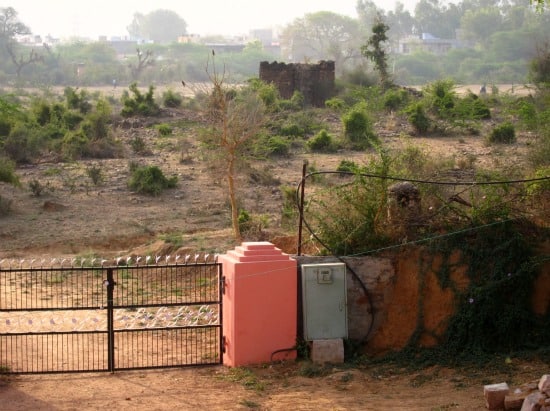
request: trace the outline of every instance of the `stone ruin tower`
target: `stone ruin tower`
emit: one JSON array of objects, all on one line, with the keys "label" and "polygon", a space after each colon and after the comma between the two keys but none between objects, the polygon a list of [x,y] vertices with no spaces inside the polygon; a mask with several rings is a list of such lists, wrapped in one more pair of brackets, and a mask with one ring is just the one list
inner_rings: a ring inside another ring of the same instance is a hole
[{"label": "stone ruin tower", "polygon": [[260,71],[259,75],[261,80],[267,83],[273,83],[278,89],[281,98],[288,99],[292,97],[295,90],[300,91],[304,97],[305,106],[324,107],[326,100],[334,96],[335,88],[335,65],[334,61],[321,61],[317,64],[279,63],[275,61],[271,63],[265,61],[260,63]]}]

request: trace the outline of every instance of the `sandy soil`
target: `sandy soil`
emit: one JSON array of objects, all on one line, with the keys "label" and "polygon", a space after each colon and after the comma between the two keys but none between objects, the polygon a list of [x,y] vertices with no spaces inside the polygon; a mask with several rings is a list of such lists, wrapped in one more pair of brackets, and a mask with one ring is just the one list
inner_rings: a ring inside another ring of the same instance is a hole
[{"label": "sandy soil", "polygon": [[10,411],[43,410],[98,410],[102,409],[123,410],[231,410],[235,409],[286,410],[290,409],[305,410],[484,410],[483,384],[506,381],[521,384],[539,379],[544,366],[538,363],[519,362],[512,366],[513,376],[506,373],[483,374],[483,370],[467,370],[459,371],[442,368],[432,368],[416,372],[374,367],[360,368],[335,367],[324,369],[321,375],[308,377],[308,363],[288,363],[233,369],[217,366],[189,369],[173,369],[158,371],[140,371],[105,374],[50,375],[34,376],[25,375],[0,381],[0,398],[3,410]]}]

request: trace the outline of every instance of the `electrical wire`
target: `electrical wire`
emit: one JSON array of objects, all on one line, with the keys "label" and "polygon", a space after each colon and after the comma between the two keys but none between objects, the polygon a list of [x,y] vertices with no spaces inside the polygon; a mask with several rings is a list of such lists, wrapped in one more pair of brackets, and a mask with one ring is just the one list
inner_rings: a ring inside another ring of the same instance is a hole
[{"label": "electrical wire", "polygon": [[[390,246],[368,251],[363,253],[343,256],[339,255],[319,238],[303,215],[303,205],[300,200],[300,192],[305,183],[306,179],[318,175],[327,174],[350,175],[348,176],[375,178],[386,180],[416,183],[437,185],[454,186],[471,186],[494,185],[514,184],[546,181],[550,180],[550,176],[536,178],[501,181],[487,181],[483,182],[473,181],[466,182],[456,181],[437,181],[405,178],[374,174],[366,173],[358,173],[346,171],[316,171],[304,175],[298,184],[296,190],[296,204],[299,209],[302,222],[316,241],[336,258],[346,265],[347,269],[351,272],[353,277],[358,281],[369,303],[372,319],[365,335],[359,342],[361,345],[365,344],[373,328],[375,313],[370,294],[365,284],[359,276],[347,263],[343,257],[355,257],[374,253],[413,244],[429,241],[479,229],[490,226],[516,220],[519,219],[510,219],[445,234],[408,242],[407,243]],[[300,244],[302,239],[298,239]]]}]

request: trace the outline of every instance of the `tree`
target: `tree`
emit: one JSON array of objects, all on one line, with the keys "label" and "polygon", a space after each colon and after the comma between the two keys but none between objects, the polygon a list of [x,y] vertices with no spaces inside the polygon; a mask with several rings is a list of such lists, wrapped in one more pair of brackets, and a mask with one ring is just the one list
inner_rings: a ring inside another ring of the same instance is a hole
[{"label": "tree", "polygon": [[5,8],[0,8],[0,41],[11,41],[15,36],[19,35],[23,35],[30,34],[31,32],[28,26],[18,20],[18,14],[16,10],[11,7]]},{"label": "tree", "polygon": [[350,17],[326,11],[307,14],[302,18],[296,19],[284,29],[281,35],[282,48],[286,50],[290,59],[294,61],[333,60],[337,70],[342,70],[345,64],[349,60],[360,57],[358,51],[360,44],[360,32],[358,22]]},{"label": "tree", "polygon": [[33,50],[29,51],[29,56],[25,57],[21,54],[17,55],[17,43],[14,36],[30,34],[31,30],[23,23],[19,21],[17,11],[11,7],[10,7],[0,9],[0,43],[8,54],[10,59],[15,66],[17,77],[19,77],[23,68],[29,65],[43,60],[43,57],[41,56]]},{"label": "tree", "polygon": [[460,19],[462,15],[462,11],[454,4],[449,4],[447,7],[438,0],[419,0],[415,8],[414,14],[416,23],[415,27],[417,34],[428,33],[440,38],[447,39],[455,38],[455,33],[460,25]]},{"label": "tree", "polygon": [[468,10],[462,17],[460,26],[464,33],[466,38],[482,43],[486,42],[492,34],[498,31],[502,28],[503,22],[501,12],[498,7],[493,7],[489,8],[484,8],[473,10]]},{"label": "tree", "polygon": [[231,212],[232,225],[235,238],[238,242],[242,241],[242,237],[239,224],[239,211],[236,185],[238,164],[243,161],[247,147],[257,136],[264,121],[264,105],[261,99],[255,91],[249,87],[242,89],[235,93],[230,91],[225,85],[226,77],[225,69],[221,74],[216,69],[213,54],[212,61],[212,68],[207,66],[206,70],[212,87],[209,96],[207,107],[208,115],[213,125],[211,132],[210,153],[216,156],[215,161],[220,164],[227,183]]},{"label": "tree", "polygon": [[137,61],[134,65],[131,63],[128,65],[130,69],[132,80],[137,81],[145,68],[149,67],[154,65],[153,54],[152,50],[147,50],[144,54],[139,48],[136,49]]},{"label": "tree", "polygon": [[381,83],[384,89],[388,87],[392,84],[388,71],[387,54],[384,48],[384,43],[388,41],[387,32],[390,28],[384,22],[381,16],[378,16],[377,20],[372,28],[372,34],[365,45],[361,46],[361,51],[362,55],[368,58],[374,63],[375,67],[379,74]]},{"label": "tree", "polygon": [[170,10],[160,9],[151,12],[145,15],[140,13],[135,13],[132,22],[127,28],[130,35],[134,37],[143,39],[150,40],[156,43],[169,43],[176,42],[178,37],[186,34],[187,24],[178,14]]}]

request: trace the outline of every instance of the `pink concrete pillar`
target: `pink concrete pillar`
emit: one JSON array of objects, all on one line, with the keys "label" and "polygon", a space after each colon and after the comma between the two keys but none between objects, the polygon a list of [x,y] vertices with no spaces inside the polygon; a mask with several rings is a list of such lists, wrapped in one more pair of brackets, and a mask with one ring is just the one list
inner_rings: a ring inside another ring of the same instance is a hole
[{"label": "pink concrete pillar", "polygon": [[[297,261],[292,259],[269,242],[246,242],[226,254],[219,257],[225,279],[225,292],[223,298],[223,332],[225,343],[224,365],[237,366],[269,362],[276,351],[294,347],[296,343],[297,327]],[[275,353],[273,359],[295,358],[296,352],[292,350]]]}]

